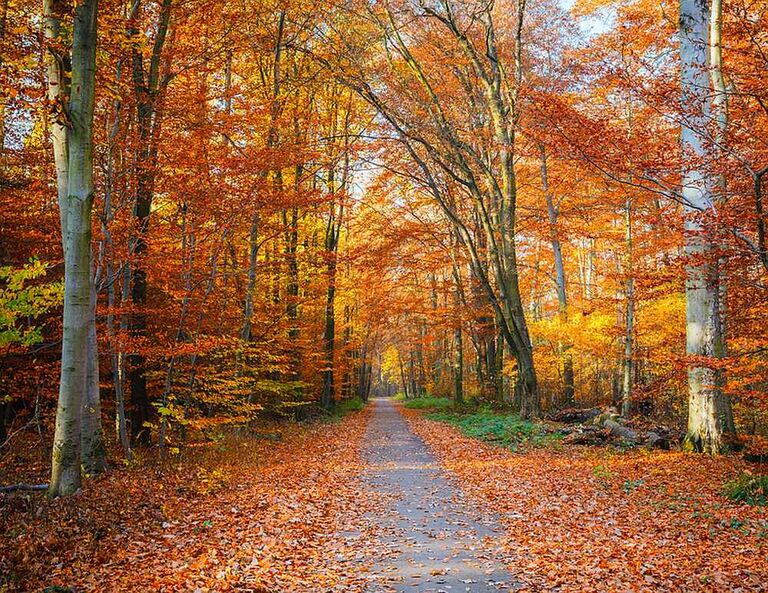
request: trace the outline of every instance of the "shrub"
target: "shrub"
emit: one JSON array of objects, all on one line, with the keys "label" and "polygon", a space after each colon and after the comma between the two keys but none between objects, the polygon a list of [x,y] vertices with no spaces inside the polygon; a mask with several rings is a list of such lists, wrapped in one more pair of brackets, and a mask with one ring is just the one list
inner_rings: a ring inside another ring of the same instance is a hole
[{"label": "shrub", "polygon": [[757,476],[748,472],[744,472],[736,478],[728,482],[724,486],[724,495],[731,500],[757,506],[765,506],[768,502],[768,476]]},{"label": "shrub", "polygon": [[353,398],[338,401],[334,409],[334,413],[341,416],[354,411],[359,411],[364,408],[365,404],[358,396]]}]

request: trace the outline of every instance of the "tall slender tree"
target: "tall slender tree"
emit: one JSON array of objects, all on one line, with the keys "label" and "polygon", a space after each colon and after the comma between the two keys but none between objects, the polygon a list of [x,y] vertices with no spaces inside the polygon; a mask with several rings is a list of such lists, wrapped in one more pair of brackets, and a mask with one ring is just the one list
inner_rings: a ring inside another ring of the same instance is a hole
[{"label": "tall slender tree", "polygon": [[[75,7],[73,20],[70,83],[66,84],[65,56],[52,47],[49,80],[49,94],[53,96],[58,121],[54,126],[54,151],[56,158],[65,267],[65,283],[61,375],[52,458],[52,470],[48,496],[69,495],[78,490],[81,482],[81,452],[83,396],[88,392],[89,365],[93,364],[89,355],[89,338],[94,319],[94,309],[91,243],[91,214],[94,197],[93,174],[93,114],[94,110],[98,0],[85,0]],[[46,36],[49,42],[60,47],[63,41],[62,29],[65,7],[51,0],[45,2],[44,13]]]},{"label": "tall slender tree", "polygon": [[720,413],[721,379],[716,360],[721,356],[723,343],[716,233],[715,180],[712,170],[712,136],[710,132],[712,105],[710,81],[709,31],[711,14],[709,3],[704,0],[681,0],[679,21],[681,72],[681,143],[683,163],[682,189],[685,217],[686,245],[686,335],[687,341],[689,406],[686,445],[695,450],[716,454],[723,449],[723,425]]}]

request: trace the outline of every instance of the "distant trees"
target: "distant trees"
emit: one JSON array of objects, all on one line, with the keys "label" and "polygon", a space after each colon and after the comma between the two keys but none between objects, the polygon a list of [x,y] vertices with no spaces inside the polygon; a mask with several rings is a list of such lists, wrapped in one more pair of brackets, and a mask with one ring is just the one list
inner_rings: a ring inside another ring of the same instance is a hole
[{"label": "distant trees", "polygon": [[[525,2],[518,2],[512,26],[501,32],[505,48],[512,45],[513,51],[502,51],[495,23],[495,8],[489,4],[472,13],[455,3],[442,2],[434,7],[406,2],[395,10],[392,6],[371,7],[369,16],[383,45],[378,49],[383,86],[367,83],[368,72],[350,69],[342,74],[343,79],[377,110],[393,130],[412,164],[410,175],[434,201],[453,228],[459,244],[468,254],[473,278],[489,303],[497,329],[517,365],[515,393],[523,417],[538,417],[540,407],[533,352],[522,302],[517,259],[517,184],[515,170],[515,140],[521,112],[519,96],[522,84],[523,25]],[[426,56],[437,50],[451,54],[451,65],[429,60]]]}]

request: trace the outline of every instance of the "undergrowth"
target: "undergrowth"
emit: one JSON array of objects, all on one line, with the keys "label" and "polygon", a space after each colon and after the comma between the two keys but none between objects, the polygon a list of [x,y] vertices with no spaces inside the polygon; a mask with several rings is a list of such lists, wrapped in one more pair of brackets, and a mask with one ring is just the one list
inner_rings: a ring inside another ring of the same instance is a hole
[{"label": "undergrowth", "polygon": [[433,397],[421,397],[416,399],[405,400],[404,406],[409,409],[428,410],[445,410],[451,408],[453,405],[453,401],[447,398]]},{"label": "undergrowth", "polygon": [[334,407],[333,412],[334,416],[342,417],[351,412],[361,410],[365,407],[365,403],[358,397],[338,401]]},{"label": "undergrowth", "polygon": [[557,434],[548,433],[543,425],[524,420],[513,414],[497,412],[484,407],[474,411],[469,412],[451,411],[434,412],[427,415],[430,419],[448,423],[457,427],[467,436],[515,450],[524,445],[543,446],[560,438]]},{"label": "undergrowth", "polygon": [[756,506],[765,506],[768,502],[768,475],[762,476],[755,475],[748,472],[744,472],[736,478],[727,482],[723,488],[723,492],[726,497],[736,502],[740,502]]}]

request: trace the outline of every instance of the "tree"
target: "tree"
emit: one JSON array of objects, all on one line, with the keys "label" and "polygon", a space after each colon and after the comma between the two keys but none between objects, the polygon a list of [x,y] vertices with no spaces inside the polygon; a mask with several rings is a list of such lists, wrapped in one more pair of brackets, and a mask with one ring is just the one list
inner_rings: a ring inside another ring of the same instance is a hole
[{"label": "tree", "polygon": [[[67,83],[66,58],[52,47],[49,70],[49,90],[57,110],[53,136],[57,167],[57,180],[60,203],[63,248],[65,257],[63,326],[61,375],[52,458],[52,470],[48,496],[70,495],[79,489],[81,481],[81,458],[92,463],[90,447],[97,445],[91,441],[100,437],[97,433],[85,434],[82,429],[83,398],[89,389],[89,373],[95,373],[89,341],[95,318],[94,308],[91,245],[91,212],[94,198],[93,175],[93,120],[95,88],[97,17],[98,0],[84,0],[74,10],[71,59],[71,82]],[[62,30],[63,6],[50,0],[44,6],[46,36],[50,43],[60,44],[63,39]],[[82,449],[81,438],[87,449]]]},{"label": "tree", "polygon": [[680,0],[681,116],[682,121],[681,140],[683,164],[682,191],[686,221],[686,289],[687,354],[691,359],[688,370],[689,408],[686,444],[694,450],[715,454],[723,449],[723,427],[720,413],[721,379],[716,360],[722,356],[724,343],[717,254],[715,189],[711,162],[711,137],[708,133],[712,111],[709,72],[709,30],[711,14],[708,4],[702,0]]}]

